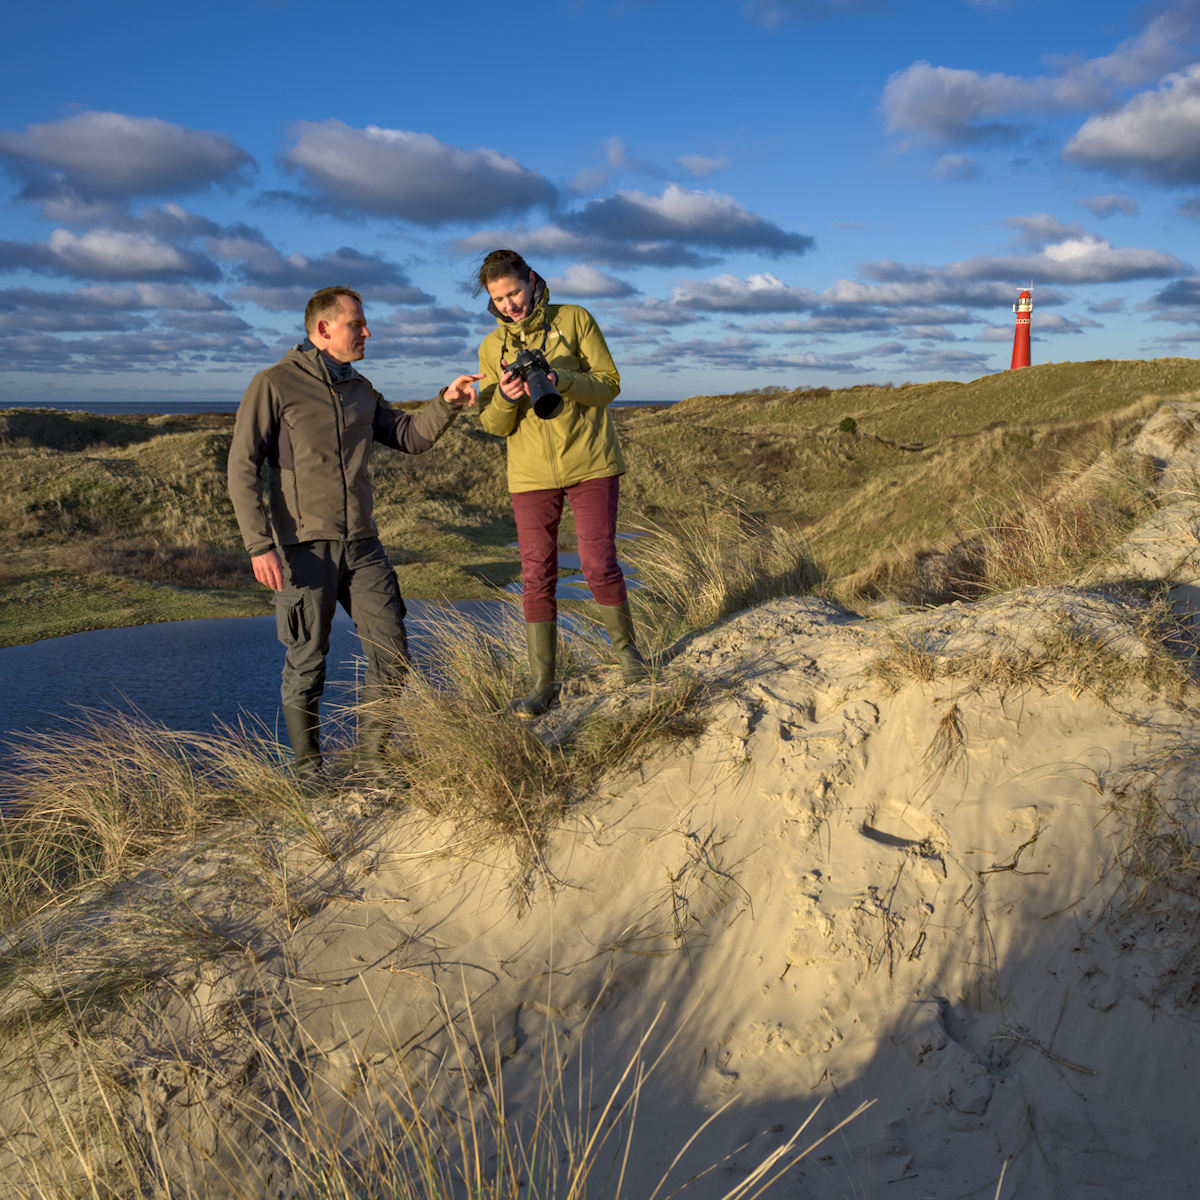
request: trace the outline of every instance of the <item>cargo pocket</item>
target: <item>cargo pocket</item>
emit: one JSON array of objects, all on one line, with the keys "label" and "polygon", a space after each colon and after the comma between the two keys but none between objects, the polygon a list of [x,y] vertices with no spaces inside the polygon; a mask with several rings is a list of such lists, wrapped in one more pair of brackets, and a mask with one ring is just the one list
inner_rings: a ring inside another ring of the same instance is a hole
[{"label": "cargo pocket", "polygon": [[389,571],[401,622],[407,615],[407,608],[400,590],[398,577],[393,567]]},{"label": "cargo pocket", "polygon": [[286,593],[280,595],[276,601],[277,636],[280,642],[288,649],[307,643],[310,637],[310,628],[305,597]]}]

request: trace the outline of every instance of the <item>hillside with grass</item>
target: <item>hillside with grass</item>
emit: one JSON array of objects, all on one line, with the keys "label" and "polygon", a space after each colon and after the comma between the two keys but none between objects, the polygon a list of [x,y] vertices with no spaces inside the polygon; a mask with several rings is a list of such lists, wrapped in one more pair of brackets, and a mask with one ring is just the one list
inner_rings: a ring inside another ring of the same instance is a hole
[{"label": "hillside with grass", "polygon": [[[71,732],[28,736],[0,789],[0,1195],[45,1200],[236,1197],[557,1200],[562,1197],[843,1200],[847,1196],[1119,1199],[1192,1196],[1200,1163],[1191,1098],[1200,1039],[1200,648],[1195,621],[1200,584],[1200,402],[1160,403],[1133,433],[1030,488],[1027,506],[942,543],[940,579],[976,589],[976,602],[917,607],[863,600],[864,613],[834,603],[809,542],[763,507],[658,509],[659,535],[644,540],[642,615],[653,678],[624,688],[609,645],[587,620],[564,632],[561,702],[536,723],[518,722],[507,703],[524,688],[520,606],[487,628],[445,616],[428,659],[382,704],[396,723],[390,787],[359,778],[346,712],[327,750],[335,791],[315,797],[296,786],[285,750],[263,729],[185,735],[139,718],[84,717]],[[687,401],[668,416],[697,429],[739,404],[757,416],[775,395]]]},{"label": "hillside with grass", "polygon": [[[622,482],[622,524],[675,531],[719,513],[722,518],[803,536],[825,594],[847,604],[937,602],[988,587],[987,535],[1001,539],[1113,447],[1161,403],[1200,395],[1200,360],[1162,360],[1051,364],[960,383],[757,392],[686,399],[662,408],[614,410],[630,470]],[[268,613],[268,595],[252,581],[225,493],[224,472],[233,416],[102,417],[41,411],[0,411],[0,646],[86,629],[190,617]],[[520,576],[500,444],[468,414],[428,454],[413,457],[377,452],[373,465],[379,526],[407,596],[429,599],[485,598]],[[1109,477],[1104,503],[1088,505],[1103,527],[1082,530],[1068,573],[1142,513],[1147,494],[1144,464]],[[1049,512],[1047,521],[1076,521],[1080,514]],[[573,546],[569,518],[563,528],[563,547]]]}]

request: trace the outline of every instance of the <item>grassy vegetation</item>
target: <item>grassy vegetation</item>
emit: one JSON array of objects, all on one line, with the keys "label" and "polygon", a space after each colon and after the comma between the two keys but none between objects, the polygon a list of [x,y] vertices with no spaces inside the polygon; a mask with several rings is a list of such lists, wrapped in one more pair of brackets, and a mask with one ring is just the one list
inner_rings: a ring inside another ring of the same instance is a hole
[{"label": "grassy vegetation", "polygon": [[[143,718],[110,714],[85,715],[63,732],[24,735],[12,745],[12,768],[0,781],[0,930],[44,907],[60,908],[99,884],[112,885],[171,847],[190,846],[229,826],[275,830],[279,838],[302,841],[331,863],[352,843],[335,802],[305,796],[290,773],[288,752],[262,730],[225,730],[209,735],[174,731]],[[511,621],[486,628],[446,616],[430,642],[430,655],[402,687],[376,704],[404,734],[396,749],[397,774],[406,802],[453,822],[467,842],[510,848],[514,862],[528,867],[571,803],[590,793],[598,781],[631,769],[652,745],[697,731],[704,691],[694,677],[676,670],[633,690],[612,692],[611,649],[587,628],[562,631],[561,665],[579,696],[595,695],[539,737],[508,710],[526,668],[519,609]],[[334,743],[327,749],[334,778],[353,787],[353,730],[355,712],[331,715]],[[253,839],[252,856],[260,867],[276,856]]]},{"label": "grassy vegetation", "polygon": [[[685,1142],[659,1180],[644,1177],[631,1162],[640,1106],[672,1040],[655,1053],[654,1037],[662,1011],[648,1025],[608,1094],[593,1088],[579,1037],[571,1054],[560,1055],[553,1021],[546,1018],[540,1071],[531,1094],[510,1098],[495,1040],[477,1026],[472,1011],[434,1005],[429,1022],[443,1048],[430,1069],[393,1031],[384,1005],[367,1047],[350,1046],[360,1069],[349,1088],[329,1063],[290,1044],[288,1009],[268,1017],[247,995],[215,1029],[200,1027],[186,1046],[161,1033],[149,1011],[129,1015],[161,1050],[134,1075],[94,1034],[69,1019],[63,1024],[70,1036],[45,1040],[32,1051],[35,1083],[26,1091],[19,1119],[9,1124],[10,1183],[33,1200],[121,1200],[136,1196],[197,1200],[253,1200],[278,1193],[309,1200],[451,1200],[462,1195],[477,1200],[667,1200],[725,1165],[705,1159],[704,1131],[733,1104],[721,1105]],[[758,1151],[752,1134],[740,1150],[755,1163],[721,1191],[721,1200],[753,1200],[870,1107],[868,1100],[823,1134],[806,1133],[821,1104],[775,1149]],[[238,1040],[248,1078],[230,1081],[221,1070],[229,1041]],[[142,1096],[169,1079],[176,1104],[143,1108]]]},{"label": "grassy vegetation", "polygon": [[636,607],[651,649],[661,649],[683,633],[702,628],[739,610],[778,596],[808,593],[823,582],[804,535],[797,529],[770,525],[759,518],[721,508],[681,519],[673,528],[647,524],[640,529],[647,537],[630,555],[636,559],[645,588],[631,592],[631,604]]},{"label": "grassy vegetation", "polygon": [[1110,707],[1134,688],[1181,711],[1192,708],[1200,701],[1200,684],[1193,661],[1194,647],[1182,640],[1166,594],[1092,600],[1105,619],[1104,633],[1079,625],[1069,598],[1047,596],[1039,603],[1023,592],[1022,601],[1026,613],[1034,603],[1052,619],[1040,622],[1034,632],[1025,632],[1013,612],[1004,636],[991,638],[991,645],[949,649],[924,642],[919,623],[908,629],[897,623],[890,632],[891,649],[868,668],[873,676],[894,692],[910,681],[954,680],[959,696],[989,687],[1006,696],[1032,687],[1063,688],[1077,696],[1086,692]]},{"label": "grassy vegetation", "polygon": [[[465,1013],[441,1014],[451,1049],[431,1078],[415,1069],[398,1041],[381,1057],[377,1029],[361,1077],[330,1111],[331,1065],[292,1047],[288,1012],[259,1013],[253,999],[279,990],[275,976],[263,976],[210,1028],[187,1037],[170,1032],[162,1014],[205,979],[259,964],[266,930],[279,942],[324,904],[353,895],[355,880],[369,870],[372,839],[390,815],[391,793],[365,805],[346,796],[312,798],[295,787],[282,748],[252,730],[183,735],[142,719],[84,718],[68,732],[25,738],[0,796],[0,1076],[20,1080],[20,1103],[8,1107],[0,1085],[0,1145],[29,1147],[6,1161],[22,1194],[43,1197],[262,1195],[265,1170],[308,1197],[493,1197],[646,1196],[646,1179],[625,1176],[624,1164],[640,1092],[653,1068],[639,1046],[612,1096],[595,1103],[582,1083],[566,1087],[568,1062],[546,1061],[536,1104],[508,1105],[498,1062]],[[613,693],[611,651],[586,629],[564,632],[564,661],[578,694],[540,738],[506,710],[523,667],[518,608],[511,623],[487,630],[448,621],[432,640],[437,655],[382,705],[404,731],[395,748],[406,804],[454,827],[451,844],[462,855],[508,849],[517,882],[540,869],[540,848],[569,805],[635,765],[655,744],[696,732],[704,699],[698,680],[679,669],[629,691]],[[730,1199],[751,1195],[801,1160],[803,1127],[727,1193]],[[142,1097],[154,1080],[184,1081],[180,1104],[145,1106]],[[232,1039],[247,1073],[218,1086]],[[460,1077],[473,1079],[461,1108],[436,1099]],[[330,755],[335,777],[354,768],[346,746]],[[170,856],[190,863],[183,887],[171,881]]]},{"label": "grassy vegetation", "polygon": [[[1170,361],[1034,368],[970,383],[694,398],[667,409],[619,413],[630,470],[624,486],[626,516],[642,511],[656,536],[628,544],[649,586],[634,596],[656,678],[629,691],[613,691],[610,651],[587,627],[565,633],[562,660],[572,700],[534,731],[506,712],[525,668],[518,615],[490,630],[449,623],[430,640],[436,656],[383,706],[405,732],[395,751],[407,803],[454,827],[457,849],[507,848],[518,880],[540,869],[540,849],[567,809],[664,740],[694,733],[706,699],[697,681],[662,661],[674,637],[774,595],[821,587],[841,597],[930,598],[929,559],[941,555],[941,590],[979,595],[1070,578],[1103,554],[1154,501],[1147,466],[1110,452],[1162,400],[1200,395],[1200,362]],[[259,916],[289,932],[332,896],[347,894],[392,794],[366,802],[309,798],[294,786],[282,749],[254,730],[186,737],[144,721],[108,717],[26,743],[0,797],[0,1072],[32,1072],[34,1093],[0,1141],[31,1146],[20,1185],[31,1196],[207,1195],[181,1184],[168,1156],[192,1135],[154,1124],[119,1038],[153,1046],[158,1081],[205,1074],[208,1050],[166,1042],[155,1024],[183,971],[203,979],[210,962],[258,964],[255,948],[204,917],[195,896],[163,886],[154,905],[143,900],[169,854],[212,863]],[[639,1046],[615,1096],[572,1106],[560,1062],[547,1065],[537,1103],[512,1112],[483,1039],[453,1041],[465,1014],[445,1014],[452,1054],[442,1069],[476,1076],[464,1111],[439,1105],[439,1080],[408,1073],[401,1047],[392,1047],[399,1074],[377,1077],[374,1057],[335,1113],[313,1102],[329,1083],[277,1036],[290,1017],[230,1008],[219,1036],[240,1040],[259,1086],[186,1093],[216,1143],[204,1150],[213,1195],[263,1194],[240,1132],[265,1129],[271,1164],[305,1196],[621,1196],[627,1131],[646,1072]],[[266,595],[248,582],[223,489],[229,418],[108,418],[9,411],[0,416],[0,450],[7,472],[0,519],[8,535],[0,592],[6,609],[35,609],[0,626],[9,642],[144,612],[146,619],[262,610]],[[484,595],[516,572],[500,445],[466,420],[440,449],[410,461],[382,456],[376,476],[380,525],[409,594]],[[1064,686],[1109,700],[1135,682],[1179,705],[1194,704],[1194,676],[1162,649],[1166,609],[1161,601],[1111,606],[1114,627],[1146,650],[1140,657],[1064,623],[1036,643],[943,655],[898,627],[893,652],[875,668],[886,683],[951,678],[968,687]],[[1194,872],[1195,844],[1146,800],[1124,854],[1130,873],[1159,881]],[[797,1158],[794,1140],[736,1195],[749,1195]],[[352,757],[332,753],[335,776]]]},{"label": "grassy vegetation", "polygon": [[[970,542],[980,529],[1008,525],[1035,502],[1052,496],[1114,446],[1163,401],[1200,397],[1200,360],[1166,359],[1144,362],[1053,364],[990,376],[971,382],[696,397],[653,414],[637,413],[623,423],[622,440],[631,469],[623,482],[623,504],[666,524],[709,508],[736,507],[766,522],[802,528],[817,567],[835,596],[847,603],[886,597],[908,603],[950,599],[931,585],[921,567],[927,558]],[[848,415],[856,422],[853,434],[837,428]]]},{"label": "grassy vegetation", "polygon": [[[1048,501],[1162,402],[1200,396],[1200,360],[1165,360],[1050,364],[959,383],[756,392],[689,399],[662,408],[614,410],[630,470],[622,482],[622,520],[676,530],[721,509],[770,527],[802,530],[815,573],[846,603],[885,597],[912,603],[949,598],[925,568],[929,558],[970,543],[980,529],[1004,529],[1039,500]],[[0,414],[0,535],[0,646],[82,629],[184,617],[266,613],[270,598],[250,578],[225,491],[225,462],[232,426],[231,415],[112,417],[8,409]],[[519,576],[501,444],[467,415],[428,454],[412,457],[379,452],[374,465],[378,523],[407,595],[428,598],[482,598]],[[563,528],[563,546],[574,544],[569,518]],[[635,560],[646,546],[628,547]]]}]

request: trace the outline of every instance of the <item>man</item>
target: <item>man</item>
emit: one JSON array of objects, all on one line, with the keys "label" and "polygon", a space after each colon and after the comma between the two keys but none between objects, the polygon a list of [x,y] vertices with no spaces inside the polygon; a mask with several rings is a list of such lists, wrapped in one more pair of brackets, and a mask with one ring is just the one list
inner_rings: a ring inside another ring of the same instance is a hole
[{"label": "man", "polygon": [[[368,663],[360,699],[358,749],[369,774],[382,775],[390,724],[378,710],[388,687],[402,682],[407,662],[404,602],[373,518],[368,459],[375,440],[405,453],[424,453],[445,432],[463,406],[476,403],[475,376],[461,376],[414,416],[393,410],[351,364],[363,358],[369,333],[359,294],[347,287],[328,287],[314,294],[305,311],[306,340],[272,367],[255,375],[239,406],[228,463],[229,492],[256,580],[275,591],[278,635],[286,650],[281,691],[284,718],[301,784],[317,791],[325,785],[319,739],[319,703],[323,690],[331,624],[339,601],[353,619]],[[265,508],[262,466],[268,464]]]}]

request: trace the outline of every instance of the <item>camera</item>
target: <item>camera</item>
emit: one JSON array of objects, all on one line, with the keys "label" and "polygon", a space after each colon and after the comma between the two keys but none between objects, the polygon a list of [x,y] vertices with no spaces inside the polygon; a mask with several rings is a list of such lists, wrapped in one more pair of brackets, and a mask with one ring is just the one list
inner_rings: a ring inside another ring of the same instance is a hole
[{"label": "camera", "polygon": [[506,368],[522,379],[528,386],[535,415],[544,420],[555,418],[562,410],[563,404],[562,397],[548,378],[549,365],[542,351],[535,349],[523,349]]}]

